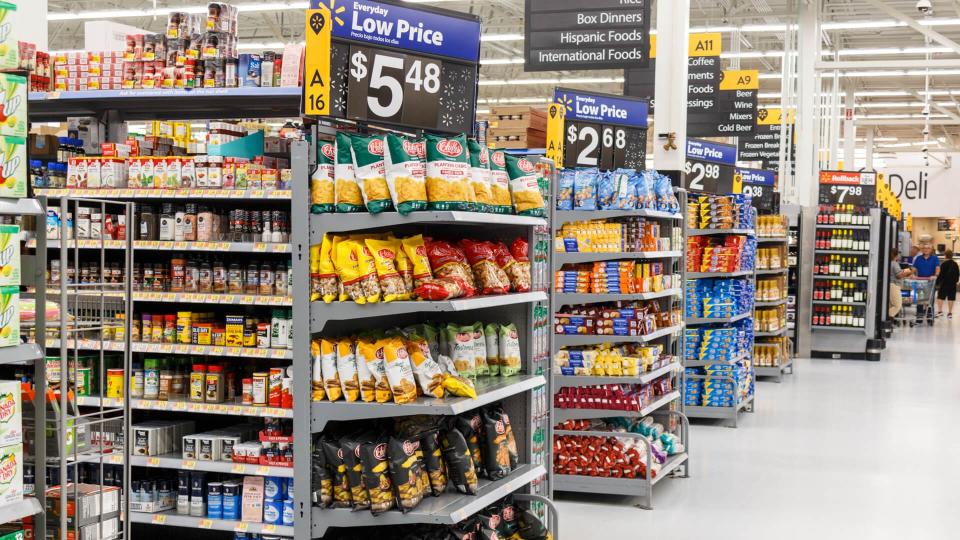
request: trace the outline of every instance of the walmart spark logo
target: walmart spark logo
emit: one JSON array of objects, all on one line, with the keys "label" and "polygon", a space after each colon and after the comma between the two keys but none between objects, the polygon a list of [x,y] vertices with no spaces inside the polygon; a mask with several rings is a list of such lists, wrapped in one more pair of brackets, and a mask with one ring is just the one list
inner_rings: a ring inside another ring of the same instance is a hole
[{"label": "walmart spark logo", "polygon": [[567,113],[573,112],[573,102],[571,98],[566,94],[562,94],[560,102],[565,108]]},{"label": "walmart spark logo", "polygon": [[336,7],[336,0],[329,0],[329,6],[331,15],[336,23],[340,26],[344,26],[345,24],[344,20],[340,17],[346,10],[345,6]]}]

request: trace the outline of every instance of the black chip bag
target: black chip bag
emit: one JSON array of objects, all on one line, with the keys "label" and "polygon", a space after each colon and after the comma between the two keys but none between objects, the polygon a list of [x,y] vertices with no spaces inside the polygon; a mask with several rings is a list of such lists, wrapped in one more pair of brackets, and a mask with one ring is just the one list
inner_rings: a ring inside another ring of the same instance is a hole
[{"label": "black chip bag", "polygon": [[449,534],[447,538],[450,540],[478,540],[480,525],[476,518],[469,518],[449,528]]},{"label": "black chip bag", "polygon": [[425,457],[420,438],[412,441],[416,447],[415,453],[418,463],[418,482],[421,492],[421,499],[432,492],[430,477],[426,467],[424,459]]},{"label": "black chip bag", "polygon": [[367,437],[354,435],[355,436],[346,436],[340,439],[340,444],[343,462],[346,468],[346,476],[350,487],[350,491],[352,502],[352,508],[356,511],[370,509],[370,499],[369,494],[363,482],[362,466],[360,458],[360,453],[361,441],[367,439]]},{"label": "black chip bag", "polygon": [[323,443],[322,437],[317,437],[314,441],[311,464],[312,472],[312,503],[322,508],[329,508],[333,503],[333,479],[327,465],[326,459],[322,443]]},{"label": "black chip bag", "polygon": [[499,406],[491,409],[494,418],[499,417],[504,426],[507,445],[511,469],[516,469],[519,464],[519,451],[510,420],[508,414]]},{"label": "black chip bag", "polygon": [[480,442],[482,438],[483,421],[479,412],[469,412],[455,418],[454,425],[461,433],[464,437],[466,441],[478,475],[482,473],[484,461],[483,460]]},{"label": "black chip bag", "polygon": [[454,427],[443,432],[439,438],[443,449],[443,457],[446,462],[451,480],[458,491],[468,495],[476,495],[478,488],[478,477],[472,456],[466,440],[463,434]]},{"label": "black chip bag", "polygon": [[524,509],[520,511],[518,519],[518,531],[519,537],[525,540],[551,540],[552,536],[539,517],[528,509]]},{"label": "black chip bag", "polygon": [[391,437],[389,441],[389,454],[390,474],[397,494],[400,510],[405,513],[413,510],[421,503],[429,486],[423,483],[422,473],[424,472],[424,466],[420,459],[420,441],[402,438]]},{"label": "black chip bag", "polygon": [[499,526],[502,519],[501,514],[502,508],[496,504],[480,511],[476,515],[476,517],[479,521],[482,528],[493,530],[496,530]]},{"label": "black chip bag", "polygon": [[446,492],[448,483],[448,474],[446,464],[443,459],[441,447],[439,441],[438,432],[434,430],[427,433],[420,439],[424,464],[429,477],[429,488],[432,495],[436,497]]},{"label": "black chip bag", "polygon": [[503,501],[500,512],[501,519],[497,531],[500,537],[505,540],[512,538],[517,532],[519,524],[518,521],[518,509],[509,498]]},{"label": "black chip bag", "polygon": [[352,501],[350,487],[343,458],[343,453],[339,444],[335,439],[328,437],[323,437],[321,441],[324,456],[332,476],[333,499],[332,504],[332,508],[352,508]]},{"label": "black chip bag", "polygon": [[489,480],[498,480],[504,478],[512,472],[510,450],[503,415],[496,410],[483,410],[481,414],[483,419],[484,463],[484,469]]},{"label": "black chip bag", "polygon": [[388,457],[389,436],[383,434],[372,440],[367,440],[360,445],[360,456],[362,471],[363,484],[366,488],[369,496],[371,514],[377,515],[390,510],[396,507],[396,501],[394,495],[393,484],[390,474],[390,461]]}]

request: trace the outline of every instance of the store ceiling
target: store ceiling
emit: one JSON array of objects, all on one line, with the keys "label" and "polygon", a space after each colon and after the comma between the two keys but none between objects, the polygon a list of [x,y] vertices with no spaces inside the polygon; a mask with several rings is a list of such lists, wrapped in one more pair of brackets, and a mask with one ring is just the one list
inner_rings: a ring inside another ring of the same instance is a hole
[{"label": "store ceiling", "polygon": [[[955,68],[932,70],[930,81],[933,105],[931,112],[933,148],[960,149],[960,53],[937,42],[926,44],[924,35],[879,10],[870,0],[823,0],[824,48],[836,52],[842,61],[880,60],[893,62],[910,61],[907,67],[873,66],[869,69],[849,69],[841,78],[844,91],[850,86],[856,91],[857,118],[877,123],[877,137],[887,150],[911,150],[907,143],[921,141],[925,76],[920,64],[929,47],[932,59],[957,60]],[[417,0],[422,3],[479,14],[484,22],[481,79],[481,109],[502,101],[525,102],[546,98],[559,79],[564,85],[609,92],[621,92],[622,71],[524,73],[522,68],[524,0]],[[742,69],[758,69],[762,73],[761,103],[778,105],[781,86],[780,74],[784,35],[783,25],[796,0],[691,0],[691,27],[721,29],[730,66],[739,61]],[[61,15],[50,23],[50,45],[55,51],[83,47],[83,21],[75,14],[110,10],[125,12],[207,4],[203,1],[174,0],[49,0],[49,11]],[[299,9],[275,9],[278,4],[303,5],[307,2],[252,2],[238,0],[234,3],[260,6],[260,10],[241,13],[241,44],[261,44],[270,48],[302,39],[303,19]],[[934,14],[923,24],[956,43],[960,43],[960,0],[933,0]],[[117,13],[99,17],[154,31],[163,31],[166,16],[121,16]],[[915,0],[883,0],[883,4],[918,19]],[[735,44],[737,26],[741,28],[738,58]],[[857,136],[864,137],[866,127],[860,126]],[[589,83],[574,82],[589,77]]]}]

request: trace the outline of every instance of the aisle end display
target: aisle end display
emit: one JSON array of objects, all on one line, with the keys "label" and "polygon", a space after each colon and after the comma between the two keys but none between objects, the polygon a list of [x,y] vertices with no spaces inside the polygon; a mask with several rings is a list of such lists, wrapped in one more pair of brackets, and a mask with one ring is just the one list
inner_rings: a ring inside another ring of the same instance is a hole
[{"label": "aisle end display", "polygon": [[757,376],[774,377],[780,383],[784,372],[793,370],[793,361],[792,342],[787,336],[790,332],[788,317],[790,280],[789,219],[785,214],[764,214],[757,217],[757,236],[758,246],[755,327],[754,363]]}]

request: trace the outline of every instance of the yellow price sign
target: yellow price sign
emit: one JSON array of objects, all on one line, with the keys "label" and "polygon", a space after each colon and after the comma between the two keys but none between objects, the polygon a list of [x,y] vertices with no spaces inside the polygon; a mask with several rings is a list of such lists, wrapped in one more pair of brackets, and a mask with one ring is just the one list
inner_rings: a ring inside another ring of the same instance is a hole
[{"label": "yellow price sign", "polygon": [[203,519],[198,523],[198,528],[203,529],[212,529],[213,527],[213,521],[210,519]]},{"label": "yellow price sign", "polygon": [[562,167],[564,158],[564,124],[566,108],[563,104],[553,103],[548,106],[547,115],[547,128],[546,157],[553,160],[557,167]]},{"label": "yellow price sign", "polygon": [[165,524],[167,516],[163,514],[154,514],[151,520],[153,524],[161,524],[159,525]]},{"label": "yellow price sign", "polygon": [[[722,52],[722,33],[695,33],[688,36],[688,57],[719,57]],[[650,35],[650,48],[649,55],[651,59],[656,59],[657,55],[657,35]]]},{"label": "yellow price sign", "polygon": [[321,3],[317,9],[310,9],[306,11],[305,43],[305,62],[303,111],[305,115],[328,115],[330,111],[330,75],[332,24],[330,9]]}]

